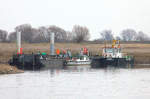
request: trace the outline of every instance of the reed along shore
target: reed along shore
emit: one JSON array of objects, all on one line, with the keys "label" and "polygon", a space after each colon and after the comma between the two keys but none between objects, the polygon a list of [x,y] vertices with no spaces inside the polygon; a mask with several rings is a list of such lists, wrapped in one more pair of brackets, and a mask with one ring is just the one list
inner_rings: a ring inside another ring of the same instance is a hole
[{"label": "reed along shore", "polygon": [[[138,43],[127,43],[129,42],[121,44],[122,52],[129,55],[134,56],[135,62],[135,64],[150,64],[150,44]],[[101,55],[104,44],[102,44],[96,43],[98,44],[90,43],[55,43],[55,49],[59,48],[57,49],[63,50],[70,49],[72,53],[73,54],[77,53],[84,47],[88,48],[89,51],[94,55]],[[0,43],[0,62],[7,62],[12,56],[12,55],[16,53],[17,49],[16,43]],[[33,53],[31,52],[38,53],[39,51],[41,52],[45,52],[49,54],[50,53],[49,48],[50,48],[50,44],[48,43],[36,43],[34,44],[24,43],[22,44],[23,52],[26,53]],[[110,43],[106,45],[111,47],[111,43]]]}]

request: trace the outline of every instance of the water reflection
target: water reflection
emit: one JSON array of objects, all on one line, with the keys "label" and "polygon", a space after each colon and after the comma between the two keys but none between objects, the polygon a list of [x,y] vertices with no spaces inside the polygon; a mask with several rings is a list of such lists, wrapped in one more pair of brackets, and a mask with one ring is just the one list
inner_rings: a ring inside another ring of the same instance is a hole
[{"label": "water reflection", "polygon": [[[104,98],[109,99],[113,97],[111,96],[116,96],[119,98],[118,99],[122,98],[127,97],[128,99],[133,96],[145,96],[150,97],[150,76],[149,78],[150,73],[150,69],[117,69],[113,68],[101,69],[91,69],[88,67],[78,66],[80,67],[70,67],[63,70],[55,70],[33,71],[26,71],[25,73],[21,74],[6,75],[0,76],[0,99],[92,99],[99,99],[103,97]],[[104,96],[108,96],[107,98]]]}]

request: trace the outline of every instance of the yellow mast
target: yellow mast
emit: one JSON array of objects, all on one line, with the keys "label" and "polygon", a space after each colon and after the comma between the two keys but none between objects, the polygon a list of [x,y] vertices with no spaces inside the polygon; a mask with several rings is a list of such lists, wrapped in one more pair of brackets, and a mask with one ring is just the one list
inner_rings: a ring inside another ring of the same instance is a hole
[{"label": "yellow mast", "polygon": [[112,47],[113,49],[115,47],[117,40],[113,40]]}]

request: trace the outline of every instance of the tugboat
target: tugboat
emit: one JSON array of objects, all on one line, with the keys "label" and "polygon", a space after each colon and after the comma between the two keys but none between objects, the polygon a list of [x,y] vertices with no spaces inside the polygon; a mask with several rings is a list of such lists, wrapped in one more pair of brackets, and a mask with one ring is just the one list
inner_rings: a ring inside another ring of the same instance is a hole
[{"label": "tugboat", "polygon": [[134,62],[134,58],[131,56],[125,55],[125,53],[122,53],[122,50],[120,45],[120,41],[118,40],[113,40],[112,47],[106,47],[106,45],[105,43],[105,47],[104,47],[102,52],[102,56],[99,56],[92,58],[91,67],[94,68],[100,68],[113,67],[117,67],[126,68],[133,67]]}]

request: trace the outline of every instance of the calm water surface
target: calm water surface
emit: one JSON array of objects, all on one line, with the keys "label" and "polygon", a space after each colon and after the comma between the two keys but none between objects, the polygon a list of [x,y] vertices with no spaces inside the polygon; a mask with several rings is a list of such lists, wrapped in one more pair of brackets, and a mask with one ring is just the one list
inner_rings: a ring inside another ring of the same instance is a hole
[{"label": "calm water surface", "polygon": [[133,97],[136,97],[136,99],[139,97],[146,98],[150,99],[150,69],[111,69],[113,68],[105,69],[92,69],[80,67],[78,68],[71,68],[64,70],[56,70],[34,71],[27,71],[24,73],[20,74],[4,75],[0,75],[0,99],[103,99],[101,98],[110,99],[133,99]]}]

